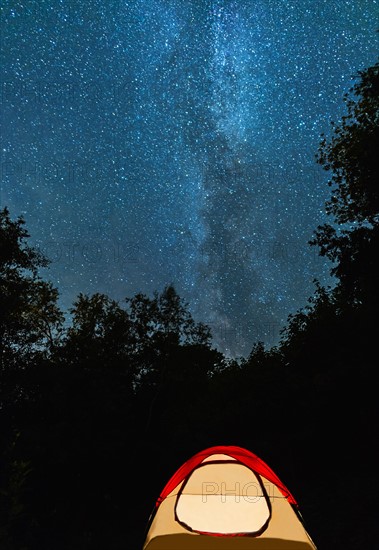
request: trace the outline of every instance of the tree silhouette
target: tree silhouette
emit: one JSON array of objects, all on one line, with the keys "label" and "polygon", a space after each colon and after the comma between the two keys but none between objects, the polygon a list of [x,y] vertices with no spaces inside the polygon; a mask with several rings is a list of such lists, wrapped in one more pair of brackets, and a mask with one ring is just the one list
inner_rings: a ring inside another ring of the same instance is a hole
[{"label": "tree silhouette", "polygon": [[41,354],[46,357],[51,353],[61,334],[64,318],[57,304],[58,296],[58,290],[49,282],[43,281],[38,274],[38,268],[47,266],[49,262],[39,251],[28,245],[27,240],[29,235],[24,227],[25,221],[21,216],[15,221],[10,220],[9,209],[5,208],[0,211],[0,372],[2,389],[0,403],[4,399],[18,400],[23,393],[26,398],[25,389],[15,387],[8,395],[6,389],[10,389],[9,382],[12,376],[12,371],[25,368],[34,363]]},{"label": "tree silhouette", "polygon": [[[333,261],[332,274],[337,278],[334,288],[324,288],[316,282],[316,291],[306,307],[291,316],[283,330],[280,348],[291,379],[289,388],[298,412],[298,441],[302,443],[298,450],[303,457],[303,463],[318,470],[320,495],[313,498],[322,500],[321,493],[328,493],[330,497],[322,520],[310,501],[309,516],[321,546],[337,548],[363,548],[375,546],[373,534],[368,526],[379,509],[371,496],[358,502],[349,498],[352,489],[361,496],[367,474],[373,481],[377,479],[376,466],[379,458],[372,444],[373,438],[370,422],[378,413],[375,391],[375,368],[373,359],[377,353],[376,336],[379,270],[377,253],[379,242],[378,192],[379,170],[377,150],[379,145],[379,64],[375,65],[359,73],[357,82],[345,97],[347,112],[340,125],[334,125],[334,134],[329,142],[324,138],[319,146],[318,161],[330,174],[331,197],[325,206],[333,222],[319,227],[311,244],[319,247],[320,253]],[[320,464],[321,456],[316,447],[324,449],[331,461],[339,466],[338,480],[327,467]],[[350,521],[361,521],[362,525],[352,536],[343,528]],[[340,526],[327,520],[339,508]],[[350,485],[346,482],[352,470],[356,472]],[[304,470],[305,487],[311,479]],[[307,457],[303,451],[313,453]]]},{"label": "tree silhouette", "polygon": [[319,150],[318,161],[331,175],[329,182],[331,189],[331,197],[327,204],[327,212],[333,217],[335,225],[327,224],[319,227],[311,244],[319,246],[321,255],[330,258],[335,264],[331,271],[339,279],[339,292],[343,292],[343,299],[351,303],[371,302],[377,304],[377,296],[378,264],[376,251],[379,243],[379,190],[378,186],[379,160],[377,152],[379,148],[379,63],[359,73],[359,80],[345,97],[348,114],[342,118],[342,123],[338,126],[334,125],[334,135],[328,143],[324,136]]}]

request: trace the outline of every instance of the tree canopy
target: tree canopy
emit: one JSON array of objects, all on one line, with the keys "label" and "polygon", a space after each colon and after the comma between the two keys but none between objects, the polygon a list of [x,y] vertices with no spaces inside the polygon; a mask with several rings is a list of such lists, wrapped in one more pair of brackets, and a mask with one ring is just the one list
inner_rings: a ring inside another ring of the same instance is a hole
[{"label": "tree canopy", "polygon": [[339,125],[333,124],[334,134],[328,142],[324,136],[318,154],[318,161],[331,175],[329,182],[331,189],[331,197],[325,206],[332,219],[332,223],[319,226],[311,243],[319,247],[321,255],[329,258],[334,262],[332,273],[338,278],[338,292],[343,292],[343,299],[350,303],[358,303],[372,301],[377,296],[376,283],[379,274],[376,250],[379,244],[379,189],[378,185],[379,163],[379,81],[379,63],[358,73],[358,79],[344,99],[347,107],[347,112]]}]

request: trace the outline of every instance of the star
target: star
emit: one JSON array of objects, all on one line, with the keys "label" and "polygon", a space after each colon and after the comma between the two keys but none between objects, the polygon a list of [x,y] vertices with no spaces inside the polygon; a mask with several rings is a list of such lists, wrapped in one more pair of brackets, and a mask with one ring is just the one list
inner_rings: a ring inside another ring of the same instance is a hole
[{"label": "star", "polygon": [[102,292],[119,301],[140,291],[149,295],[172,282],[197,319],[212,326],[215,346],[231,356],[247,355],[258,339],[275,346],[288,316],[302,306],[314,291],[313,278],[332,285],[328,262],[307,244],[317,226],[327,221],[323,203],[328,197],[327,176],[314,161],[322,133],[330,134],[330,120],[338,121],[344,113],[343,95],[350,87],[357,72],[375,62],[377,51],[377,1],[213,0],[138,0],[134,2],[25,2],[4,0],[2,28],[2,114],[3,118],[1,206],[9,206],[12,216],[24,215],[33,243],[51,258],[51,266],[42,273],[59,288],[61,306],[67,311],[79,293]]}]

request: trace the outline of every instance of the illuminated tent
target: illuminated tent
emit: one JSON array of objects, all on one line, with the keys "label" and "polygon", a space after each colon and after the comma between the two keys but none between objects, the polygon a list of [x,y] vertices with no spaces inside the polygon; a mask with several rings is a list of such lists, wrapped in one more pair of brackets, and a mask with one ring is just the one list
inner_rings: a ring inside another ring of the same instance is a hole
[{"label": "illuminated tent", "polygon": [[310,550],[316,548],[304,527],[294,497],[271,469],[254,454],[242,448],[233,446],[221,446],[209,448],[200,452],[184,463],[172,477],[162,491],[151,518],[143,550],[237,550],[241,549],[284,550]]}]

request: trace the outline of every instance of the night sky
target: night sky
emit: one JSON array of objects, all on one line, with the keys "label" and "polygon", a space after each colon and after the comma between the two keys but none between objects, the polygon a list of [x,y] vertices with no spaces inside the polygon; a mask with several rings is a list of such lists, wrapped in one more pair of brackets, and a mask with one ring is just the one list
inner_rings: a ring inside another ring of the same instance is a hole
[{"label": "night sky", "polygon": [[2,143],[1,207],[8,205],[12,218],[23,214],[32,244],[39,247],[52,261],[50,268],[40,273],[60,289],[60,304],[67,311],[79,293],[102,292],[119,301],[140,291],[150,296],[172,282],[196,318],[211,325],[215,344],[229,356],[248,355],[255,340],[264,340],[269,346],[277,343],[288,315],[304,305],[314,290],[313,278],[329,285],[328,265],[308,243],[316,226],[325,222],[324,203],[329,196],[328,175],[314,162],[322,131],[330,135],[330,120],[338,122],[345,111],[342,96],[351,86],[356,72],[374,63],[377,58],[379,5],[375,0],[156,0],[4,1],[1,27]]}]

